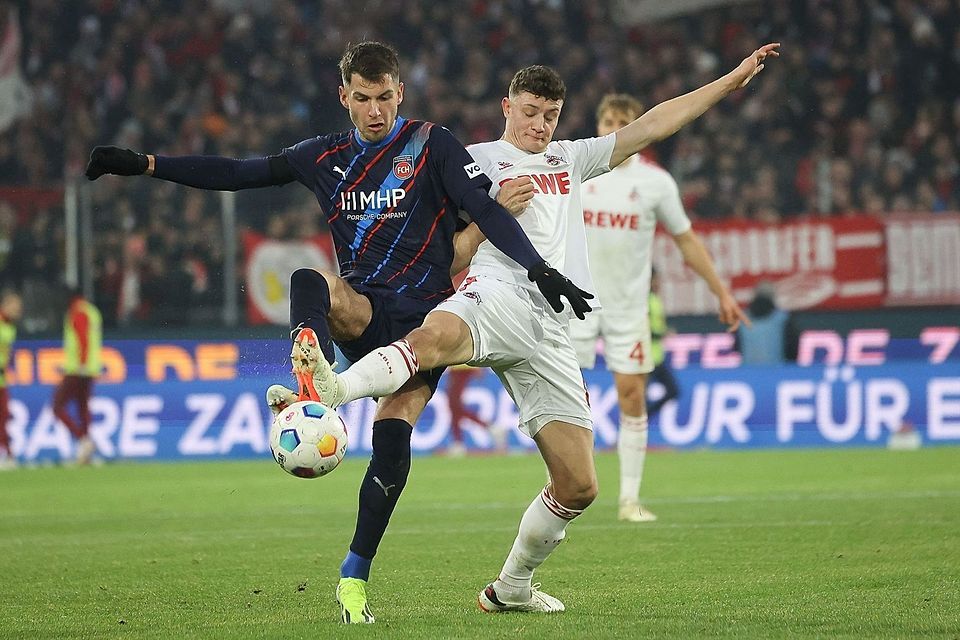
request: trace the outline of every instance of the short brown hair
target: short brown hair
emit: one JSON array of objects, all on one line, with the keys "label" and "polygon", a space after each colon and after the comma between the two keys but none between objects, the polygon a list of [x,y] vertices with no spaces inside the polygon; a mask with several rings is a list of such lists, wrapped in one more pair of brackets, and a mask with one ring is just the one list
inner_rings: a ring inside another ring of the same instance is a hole
[{"label": "short brown hair", "polygon": [[635,118],[640,116],[644,110],[642,103],[636,98],[628,94],[622,93],[611,93],[604,96],[598,106],[596,112],[596,118],[598,122],[601,119],[604,113],[609,110],[630,113]]},{"label": "short brown hair", "polygon": [[509,94],[512,98],[523,92],[528,92],[536,96],[550,100],[561,101],[565,98],[566,88],[562,79],[556,71],[549,67],[541,65],[533,65],[520,70],[514,75],[509,88]]},{"label": "short brown hair", "polygon": [[348,85],[354,72],[369,81],[379,81],[387,74],[399,83],[399,61],[396,51],[388,45],[373,41],[366,41],[349,46],[338,63],[344,85]]}]

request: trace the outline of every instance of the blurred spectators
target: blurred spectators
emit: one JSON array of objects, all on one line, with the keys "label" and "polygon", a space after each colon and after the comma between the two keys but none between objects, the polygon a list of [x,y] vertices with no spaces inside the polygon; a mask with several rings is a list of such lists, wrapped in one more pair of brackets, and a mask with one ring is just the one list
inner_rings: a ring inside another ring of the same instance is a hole
[{"label": "blurred spectators", "polygon": [[[376,3],[363,13],[352,0],[250,2],[189,0],[24,0],[0,3],[1,56],[20,52],[18,68],[30,92],[28,113],[0,128],[0,184],[56,188],[80,174],[94,144],[113,144],[164,154],[215,154],[244,157],[273,153],[311,135],[351,126],[337,99],[337,61],[347,42],[380,38],[398,47],[407,88],[402,114],[445,124],[467,143],[497,138],[503,130],[499,102],[515,69],[536,62],[551,64],[564,76],[570,89],[557,137],[590,136],[596,102],[607,91],[630,91],[650,106],[718,77],[763,41],[781,40],[784,54],[765,71],[763,78],[651,152],[679,180],[686,206],[695,217],[735,216],[773,222],[794,214],[833,215],[860,210],[879,215],[896,211],[960,209],[960,3],[956,0],[817,0],[748,2],[653,24],[618,24],[617,1],[475,0],[463,4],[404,0]],[[124,181],[107,178],[93,185],[98,299],[107,323],[211,321],[222,298],[224,248],[218,194],[204,194],[148,180]],[[62,210],[51,209],[15,229],[0,208],[0,272],[6,280],[39,270],[58,275]],[[315,206],[303,190],[288,188],[245,193],[236,198],[241,223],[275,236],[303,236],[319,229]],[[12,255],[30,255],[29,263],[19,263]]]}]

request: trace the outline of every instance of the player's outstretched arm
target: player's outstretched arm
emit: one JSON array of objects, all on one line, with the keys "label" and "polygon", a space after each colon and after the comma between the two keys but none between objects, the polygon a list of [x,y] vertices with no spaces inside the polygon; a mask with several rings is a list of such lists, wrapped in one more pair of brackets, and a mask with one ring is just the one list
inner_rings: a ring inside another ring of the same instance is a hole
[{"label": "player's outstretched arm", "polygon": [[723,283],[717,275],[712,258],[695,231],[691,229],[685,232],[674,236],[674,240],[684,258],[685,263],[707,283],[711,291],[717,298],[719,305],[719,320],[728,327],[729,332],[736,331],[742,321],[749,327],[751,323],[729,290]]},{"label": "player's outstretched arm", "polygon": [[693,91],[655,106],[630,124],[616,132],[616,142],[610,162],[610,168],[617,166],[630,156],[638,152],[650,144],[669,137],[681,128],[697,118],[722,99],[734,91],[747,85],[751,79],[764,68],[764,60],[768,57],[779,57],[779,43],[772,43],[763,46],[742,61],[734,70],[718,79]]},{"label": "player's outstretched arm", "polygon": [[96,146],[92,152],[85,173],[89,180],[95,180],[105,174],[125,176],[146,175],[201,189],[229,191],[286,184],[296,179],[284,155],[242,160],[216,156],[191,156],[169,157],[146,154],[111,146]]}]

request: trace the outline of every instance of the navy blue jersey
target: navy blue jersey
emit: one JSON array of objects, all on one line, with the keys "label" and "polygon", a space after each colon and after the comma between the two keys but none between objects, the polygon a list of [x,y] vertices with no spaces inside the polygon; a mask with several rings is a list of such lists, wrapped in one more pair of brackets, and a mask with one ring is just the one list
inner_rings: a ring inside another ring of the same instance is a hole
[{"label": "navy blue jersey", "polygon": [[386,288],[418,299],[439,301],[453,292],[449,271],[453,257],[453,240],[463,195],[478,188],[488,191],[491,183],[469,154],[447,129],[429,122],[398,118],[389,135],[379,144],[366,143],[353,131],[321,136],[301,142],[282,151],[298,181],[314,192],[330,226],[342,277],[352,284]]}]

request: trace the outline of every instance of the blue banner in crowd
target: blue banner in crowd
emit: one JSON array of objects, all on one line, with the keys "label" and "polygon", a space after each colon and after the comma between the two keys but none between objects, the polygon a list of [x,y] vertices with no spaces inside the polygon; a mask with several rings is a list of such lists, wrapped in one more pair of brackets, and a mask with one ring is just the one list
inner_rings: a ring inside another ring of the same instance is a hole
[{"label": "blue banner in crowd", "polygon": [[[950,361],[935,365],[923,361],[872,366],[742,367],[722,369],[685,368],[675,373],[682,390],[679,401],[668,403],[651,424],[650,445],[672,447],[764,447],[884,445],[893,432],[915,430],[927,444],[960,443],[960,363]],[[268,384],[290,381],[287,341],[225,342],[109,342],[103,379],[94,387],[91,433],[103,458],[188,459],[268,456],[267,438],[271,419],[262,397]],[[11,374],[11,417],[8,427],[14,451],[25,461],[72,458],[74,445],[66,429],[53,416],[50,403],[62,356],[54,343],[20,343],[14,355]],[[532,449],[534,444],[517,430],[517,410],[493,373],[484,370],[465,390],[463,403],[479,422],[467,418],[461,423],[467,448],[485,450],[503,447]],[[618,418],[616,395],[610,374],[601,369],[584,372],[593,410],[597,446],[615,447]],[[416,427],[412,441],[415,452],[424,453],[445,449],[451,442],[451,412],[443,383]],[[367,399],[341,408],[341,414],[351,433],[350,455],[368,454],[375,404]]]}]

